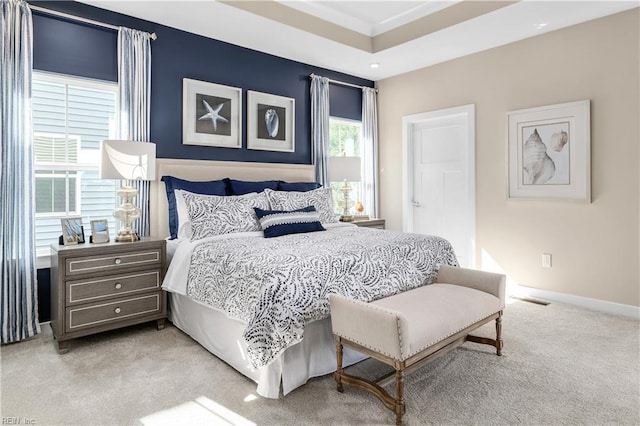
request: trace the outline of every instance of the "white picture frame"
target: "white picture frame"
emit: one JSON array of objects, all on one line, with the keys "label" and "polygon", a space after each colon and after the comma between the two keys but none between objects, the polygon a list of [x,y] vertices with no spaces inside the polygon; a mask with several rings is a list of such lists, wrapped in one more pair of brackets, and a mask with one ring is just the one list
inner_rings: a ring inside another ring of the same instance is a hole
[{"label": "white picture frame", "polygon": [[508,199],[546,199],[591,202],[590,166],[591,158],[590,127],[590,100],[579,101],[513,111],[508,113]]},{"label": "white picture frame", "polygon": [[90,222],[92,235],[91,243],[106,243],[110,241],[109,227],[107,219],[100,219],[98,220],[93,220]]},{"label": "white picture frame", "polygon": [[242,89],[240,88],[184,78],[183,83],[183,144],[215,147],[242,148]]},{"label": "white picture frame", "polygon": [[295,152],[295,99],[276,95],[253,91],[247,91],[247,149],[286,152]]},{"label": "white picture frame", "polygon": [[78,216],[79,217],[69,217],[61,218],[62,238],[62,245],[73,245],[80,244],[85,242],[84,230],[82,224],[82,218]]}]

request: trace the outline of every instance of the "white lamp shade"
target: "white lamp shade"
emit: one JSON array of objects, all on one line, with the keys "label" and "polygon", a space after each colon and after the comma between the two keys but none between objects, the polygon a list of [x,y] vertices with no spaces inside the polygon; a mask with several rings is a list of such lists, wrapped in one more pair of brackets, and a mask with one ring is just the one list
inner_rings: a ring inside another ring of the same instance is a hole
[{"label": "white lamp shade", "polygon": [[340,156],[338,157],[329,157],[328,169],[329,179],[332,182],[344,181],[351,182],[359,182],[361,179],[361,157],[354,157]]},{"label": "white lamp shade", "polygon": [[151,180],[155,180],[156,146],[154,143],[119,140],[104,140],[101,144],[101,155],[100,178],[105,179]]}]

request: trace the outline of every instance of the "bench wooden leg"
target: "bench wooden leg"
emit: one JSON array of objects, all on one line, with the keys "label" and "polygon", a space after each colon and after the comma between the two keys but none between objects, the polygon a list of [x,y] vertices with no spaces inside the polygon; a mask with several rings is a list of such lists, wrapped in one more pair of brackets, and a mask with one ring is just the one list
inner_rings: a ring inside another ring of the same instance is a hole
[{"label": "bench wooden leg", "polygon": [[337,364],[337,368],[336,372],[334,376],[337,384],[337,390],[342,393],[344,390],[342,381],[343,369],[343,347],[341,339],[338,336],[336,339],[336,348]]},{"label": "bench wooden leg", "polygon": [[497,355],[500,356],[502,355],[503,341],[501,336],[502,332],[502,312],[500,312],[500,314],[496,319],[496,343]]},{"label": "bench wooden leg", "polygon": [[496,348],[497,355],[500,356],[502,355],[503,344],[502,335],[502,311],[499,311],[496,315],[495,319],[496,329],[496,337],[495,339],[470,335],[465,336],[466,341],[490,345]]},{"label": "bench wooden leg", "polygon": [[394,402],[394,410],[396,414],[396,425],[402,425],[402,418],[405,411],[404,392],[404,369],[400,368],[396,370],[396,399]]}]

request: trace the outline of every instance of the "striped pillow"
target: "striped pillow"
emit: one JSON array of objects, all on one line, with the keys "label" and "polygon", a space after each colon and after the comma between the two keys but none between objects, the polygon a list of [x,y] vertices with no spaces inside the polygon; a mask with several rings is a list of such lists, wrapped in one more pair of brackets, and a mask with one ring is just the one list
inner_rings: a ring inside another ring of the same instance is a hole
[{"label": "striped pillow", "polygon": [[290,211],[282,210],[265,210],[258,208],[254,208],[265,236],[265,238],[277,237],[290,234],[320,231],[326,230],[321,224],[319,220],[319,214],[313,206],[309,206],[299,209]]}]

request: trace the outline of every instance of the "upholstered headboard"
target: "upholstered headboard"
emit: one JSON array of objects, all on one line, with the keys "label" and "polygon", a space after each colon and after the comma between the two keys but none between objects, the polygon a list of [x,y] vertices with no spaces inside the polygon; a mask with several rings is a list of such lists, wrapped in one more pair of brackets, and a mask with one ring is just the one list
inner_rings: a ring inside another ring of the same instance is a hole
[{"label": "upholstered headboard", "polygon": [[164,183],[159,180],[165,175],[174,176],[183,179],[197,181],[206,181],[227,178],[251,181],[274,180],[281,180],[291,182],[313,182],[315,175],[314,165],[307,165],[276,163],[256,163],[202,160],[157,159],[156,166],[156,180],[151,182],[150,201],[150,225],[151,235],[159,237],[165,237],[169,235],[168,217],[168,207]]}]

